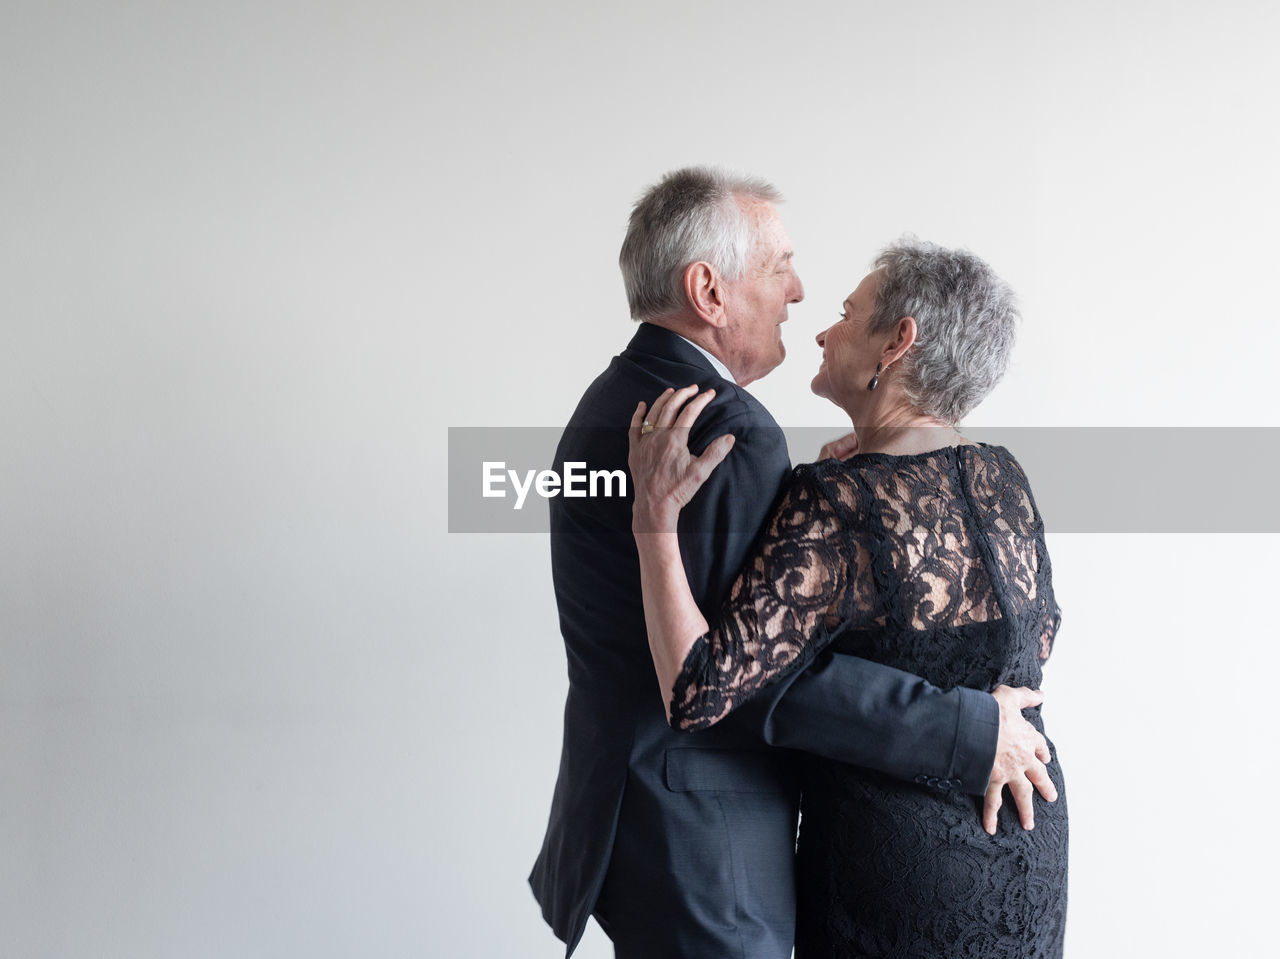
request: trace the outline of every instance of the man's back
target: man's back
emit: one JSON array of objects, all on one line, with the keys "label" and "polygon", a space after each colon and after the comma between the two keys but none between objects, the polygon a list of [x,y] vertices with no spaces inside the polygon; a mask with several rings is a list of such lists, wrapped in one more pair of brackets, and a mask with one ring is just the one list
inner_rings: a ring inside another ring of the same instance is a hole
[{"label": "man's back", "polygon": [[[648,650],[628,496],[552,499],[552,566],[570,679],[561,767],[546,840],[531,880],[548,920],[572,949],[594,907],[621,954],[640,935],[635,955],[789,955],[794,907],[791,876],[796,791],[783,753],[765,752],[758,738],[730,723],[701,735],[674,733],[668,726]],[[789,471],[785,441],[765,409],[746,392],[719,377],[695,348],[668,331],[643,323],[628,349],[589,387],[570,421],[556,454],[557,471],[567,462],[586,462],[586,469],[626,469],[628,417],[639,399],[650,401],[668,387],[698,382],[719,392],[690,441],[698,448],[726,431],[740,435],[734,457],[690,506],[681,534],[694,595],[712,616]]]}]

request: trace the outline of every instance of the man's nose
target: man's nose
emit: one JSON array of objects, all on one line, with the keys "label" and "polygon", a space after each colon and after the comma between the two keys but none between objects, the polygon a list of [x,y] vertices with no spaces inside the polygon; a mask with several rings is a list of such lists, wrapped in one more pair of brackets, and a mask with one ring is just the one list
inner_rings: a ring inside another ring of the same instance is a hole
[{"label": "man's nose", "polygon": [[800,303],[804,298],[804,290],[803,285],[798,275],[794,275],[794,287],[789,302],[792,303]]},{"label": "man's nose", "polygon": [[815,338],[818,346],[824,348],[825,346],[825,340],[828,330],[825,330],[818,333]]}]

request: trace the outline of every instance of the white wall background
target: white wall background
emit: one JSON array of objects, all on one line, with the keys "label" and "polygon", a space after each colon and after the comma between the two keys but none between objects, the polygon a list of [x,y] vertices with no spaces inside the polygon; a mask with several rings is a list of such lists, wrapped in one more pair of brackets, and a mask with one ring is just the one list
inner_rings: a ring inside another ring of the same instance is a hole
[{"label": "white wall background", "polygon": [[[755,391],[786,425],[839,425],[838,411],[809,395],[814,333],[826,326],[879,245],[905,231],[981,252],[1022,292],[1026,319],[1013,373],[971,421],[981,425],[1275,425],[1277,136],[1277,7],[1271,2],[882,3],[344,2],[102,3],[6,0],[0,19],[0,955],[16,957],[559,956],[523,881],[540,842],[558,758],[564,675],[544,537],[446,534],[446,426],[562,424],[583,387],[631,335],[615,259],[630,201],[664,170],[693,161],[723,163],[775,179],[809,295],[786,328],[791,359]],[[1280,659],[1267,598],[1275,589],[1277,536],[1059,536],[1051,539],[1065,622],[1045,710],[1067,766],[1073,818],[1071,956],[1198,956],[1260,952],[1271,898],[1253,868],[1279,854],[1267,800],[1276,782],[1269,694]],[[1187,455],[1187,510],[1212,510],[1214,465]],[[611,954],[594,927],[578,955]]]}]

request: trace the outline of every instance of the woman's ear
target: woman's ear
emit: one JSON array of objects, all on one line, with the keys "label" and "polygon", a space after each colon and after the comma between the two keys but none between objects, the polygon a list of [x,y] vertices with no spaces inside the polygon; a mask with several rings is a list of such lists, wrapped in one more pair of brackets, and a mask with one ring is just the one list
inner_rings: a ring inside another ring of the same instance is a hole
[{"label": "woman's ear", "polygon": [[725,310],[722,281],[715,269],[708,263],[700,261],[689,265],[685,270],[683,279],[686,298],[695,316],[704,322],[716,328],[723,328],[726,324]]},{"label": "woman's ear", "polygon": [[915,344],[917,337],[917,327],[914,318],[910,316],[901,318],[890,339],[883,348],[880,361],[883,367],[887,370],[891,364],[897,362]]}]

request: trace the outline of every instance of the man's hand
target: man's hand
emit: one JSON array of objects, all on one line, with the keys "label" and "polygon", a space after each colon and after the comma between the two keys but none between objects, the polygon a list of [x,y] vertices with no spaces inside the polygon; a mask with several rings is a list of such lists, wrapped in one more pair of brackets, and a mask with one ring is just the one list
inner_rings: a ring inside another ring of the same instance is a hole
[{"label": "man's hand", "polygon": [[997,832],[997,813],[1002,804],[1002,790],[1007,785],[1012,793],[1024,829],[1034,829],[1033,785],[1048,802],[1056,801],[1057,793],[1045,765],[1052,758],[1046,740],[1021,714],[1022,709],[1039,705],[1044,699],[1039,691],[1000,685],[992,693],[999,705],[1000,722],[995,762],[986,792],[983,813],[983,827],[991,836]]},{"label": "man's hand", "polygon": [[858,439],[855,431],[849,434],[827,443],[821,449],[818,459],[823,460],[833,458],[843,460],[858,452]]}]

